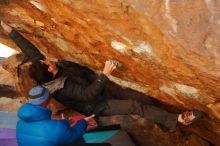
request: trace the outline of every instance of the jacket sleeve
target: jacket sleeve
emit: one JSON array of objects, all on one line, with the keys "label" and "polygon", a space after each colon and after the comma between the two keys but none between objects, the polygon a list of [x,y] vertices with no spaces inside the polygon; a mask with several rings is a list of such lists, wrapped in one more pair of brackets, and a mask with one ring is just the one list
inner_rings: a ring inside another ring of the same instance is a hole
[{"label": "jacket sleeve", "polygon": [[90,82],[92,82],[94,79],[95,75],[94,71],[93,71],[90,69],[84,66],[78,64],[74,62],[68,61],[60,61],[56,63],[58,64],[56,65],[60,68],[61,68],[67,72],[70,72],[72,76],[73,75],[74,75],[85,79]]},{"label": "jacket sleeve", "polygon": [[25,55],[26,56],[33,62],[36,61],[43,59],[45,59],[45,58],[36,47],[32,44],[20,34],[14,30],[12,30],[12,31],[9,35],[10,37],[17,45]]},{"label": "jacket sleeve", "polygon": [[84,119],[80,120],[72,127],[69,127],[68,123],[64,129],[64,126],[61,130],[63,131],[59,133],[60,137],[58,138],[60,139],[58,143],[60,144],[58,145],[63,145],[70,144],[75,142],[81,138],[82,138],[82,137],[86,130],[87,125],[88,125],[86,121]]},{"label": "jacket sleeve", "polygon": [[94,100],[100,95],[103,90],[108,79],[105,75],[101,74],[91,83],[91,84],[85,87],[81,85],[71,82],[71,80],[68,80],[68,77],[66,83],[65,82],[65,87],[62,89],[65,90],[63,94],[66,96],[75,100],[82,101],[89,101]]}]

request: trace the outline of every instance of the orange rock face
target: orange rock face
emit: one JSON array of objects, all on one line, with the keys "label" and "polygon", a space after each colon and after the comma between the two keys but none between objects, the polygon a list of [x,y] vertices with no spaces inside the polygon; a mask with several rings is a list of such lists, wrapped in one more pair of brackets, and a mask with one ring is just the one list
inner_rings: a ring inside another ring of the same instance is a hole
[{"label": "orange rock face", "polygon": [[[158,99],[158,100],[182,109],[197,109],[203,111],[218,121],[220,120],[220,24],[220,2],[217,0],[202,0],[190,1],[166,0],[162,1],[146,0],[89,0],[85,1],[81,0],[31,0],[27,1],[7,0],[1,0],[0,5],[0,18],[19,31],[49,57],[73,61],[77,62],[95,70],[101,70],[105,61],[109,59],[115,59],[122,63],[122,67],[114,73],[111,79],[123,86],[129,87]],[[220,145],[219,140],[212,140],[216,144]],[[220,129],[220,126],[213,126],[218,129]],[[220,137],[219,130],[216,134]]]},{"label": "orange rock face", "polygon": [[2,75],[6,78],[2,78],[0,83],[3,84],[7,83],[8,82],[3,83],[2,81],[7,80],[9,81],[12,80],[16,88],[16,90],[20,92],[22,96],[26,96],[27,97],[29,90],[37,84],[29,77],[29,67],[30,63],[27,63],[18,67],[19,63],[20,65],[23,59],[24,59],[24,55],[22,54],[17,54],[10,57],[2,62],[2,68],[3,68],[9,72],[10,72],[11,76],[5,76],[5,74]]}]

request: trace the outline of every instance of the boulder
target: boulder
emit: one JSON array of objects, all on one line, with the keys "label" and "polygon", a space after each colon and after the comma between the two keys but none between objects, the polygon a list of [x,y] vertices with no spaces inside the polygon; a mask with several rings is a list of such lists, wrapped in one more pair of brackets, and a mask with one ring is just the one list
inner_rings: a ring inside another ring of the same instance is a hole
[{"label": "boulder", "polygon": [[27,97],[29,90],[36,85],[36,82],[31,79],[29,75],[29,67],[31,63],[29,62],[26,63],[22,65],[20,65],[24,58],[24,55],[22,54],[16,54],[6,59],[2,62],[2,67],[9,72],[10,72],[11,78],[13,79],[13,83],[15,87],[15,88],[22,96]]},{"label": "boulder", "polygon": [[[146,0],[91,0],[87,1],[77,0],[32,0],[28,1],[6,0],[0,0],[0,19],[3,20],[13,27],[34,44],[48,57],[50,57],[77,62],[94,70],[102,70],[105,61],[109,59],[118,60],[123,66],[112,74],[111,80],[124,87],[128,87],[153,97],[164,103],[171,105],[181,110],[190,109],[196,109],[207,113],[207,118],[195,130],[199,135],[217,145],[220,145],[220,127],[219,125],[220,117],[220,42],[219,15],[220,3],[218,0],[198,0],[194,1],[182,0],[166,0],[162,1]],[[5,35],[0,35],[6,37],[4,42],[6,45],[9,40]],[[29,87],[25,82],[26,87],[19,90],[23,90]]]},{"label": "boulder", "polygon": [[1,76],[0,81],[0,85],[14,86],[14,78],[13,77],[9,72],[2,68],[1,63],[0,66],[0,74]]},{"label": "boulder", "polygon": [[24,98],[22,97],[20,97],[15,99],[4,97],[0,97],[0,111],[11,112],[17,112],[17,111],[22,104],[21,104],[20,100]]}]

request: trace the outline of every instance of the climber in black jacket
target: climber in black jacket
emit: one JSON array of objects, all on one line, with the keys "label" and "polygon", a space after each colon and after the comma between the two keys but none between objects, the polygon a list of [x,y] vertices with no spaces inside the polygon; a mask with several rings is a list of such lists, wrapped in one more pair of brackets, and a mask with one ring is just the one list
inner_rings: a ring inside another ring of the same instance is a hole
[{"label": "climber in black jacket", "polygon": [[[110,61],[107,61],[103,70],[102,74],[96,75],[90,70],[84,67],[78,65],[72,62],[64,61],[57,62],[57,63],[49,61],[42,55],[38,49],[21,35],[5,23],[1,22],[2,27],[9,35],[14,42],[19,46],[21,50],[32,62],[30,69],[30,73],[32,78],[40,84],[41,84],[50,91],[52,97],[62,103],[66,106],[72,108],[81,113],[87,115],[96,114],[97,116],[102,115],[115,115],[138,114],[146,119],[151,120],[158,123],[166,128],[171,131],[175,130],[177,122],[179,122],[185,125],[188,125],[197,120],[202,116],[201,112],[197,111],[187,111],[180,114],[176,114],[170,113],[162,109],[149,104],[145,104],[138,102],[134,100],[122,100],[110,99],[105,97],[106,93],[102,93],[109,90],[104,88],[108,81],[108,77],[116,67],[114,63]],[[125,94],[129,96],[139,95],[132,92],[132,94]],[[123,92],[114,91],[119,94]],[[131,93],[131,91],[127,92]]]}]

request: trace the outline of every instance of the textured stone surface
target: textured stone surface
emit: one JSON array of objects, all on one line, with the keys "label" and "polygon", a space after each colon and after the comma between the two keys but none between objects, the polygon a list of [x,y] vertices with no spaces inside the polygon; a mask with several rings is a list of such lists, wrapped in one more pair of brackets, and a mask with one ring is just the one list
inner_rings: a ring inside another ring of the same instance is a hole
[{"label": "textured stone surface", "polygon": [[14,86],[14,79],[12,75],[7,71],[3,69],[1,65],[0,66],[0,77],[1,75],[0,82],[0,86],[2,84],[3,85]]},{"label": "textured stone surface", "polygon": [[120,124],[123,128],[127,130],[130,135],[137,143],[137,145],[142,146],[209,146],[209,143],[203,139],[196,135],[179,127],[175,133],[171,133],[163,132],[158,126],[154,125],[148,121],[146,121],[142,118],[133,115],[132,117],[130,116],[118,116],[104,117],[100,118],[100,123],[103,123],[103,125],[116,124],[114,123]]},{"label": "textured stone surface", "polygon": [[0,85],[0,97],[7,97],[14,98],[18,96],[20,94],[15,90],[14,86],[2,85]]},{"label": "textured stone surface", "polygon": [[[181,109],[196,109],[204,111],[209,116],[214,118],[218,123],[220,119],[220,41],[220,0],[198,0],[194,1],[186,0],[163,0],[158,1],[152,0],[89,0],[85,1],[79,0],[23,0],[19,1],[15,0],[0,0],[0,19],[4,20],[21,32],[43,52],[48,56],[77,62],[95,70],[101,70],[106,59],[116,59],[123,64],[122,68],[113,74],[112,79],[123,86],[127,86],[158,99],[163,102],[172,105]],[[215,125],[211,131],[215,133],[219,139],[219,126],[214,121],[211,125]],[[0,40],[5,43],[10,42],[4,35],[0,35],[6,38]],[[220,146],[219,140],[211,140]],[[203,131],[201,134],[210,134]],[[209,120],[207,124],[210,125]]]},{"label": "textured stone surface", "polygon": [[19,63],[20,65],[22,61],[24,56],[22,55],[24,54],[17,54],[5,59],[2,63],[2,67],[6,70],[11,73],[11,74],[10,78],[4,78],[7,80],[13,80],[13,83],[17,91],[23,96],[27,97],[28,91],[37,84],[29,77],[29,75],[28,68],[30,64],[31,63],[27,63],[18,67]]},{"label": "textured stone surface", "polygon": [[17,112],[17,111],[21,105],[20,100],[23,98],[21,97],[14,99],[5,97],[1,97],[0,100],[0,111],[1,111],[16,112]]},{"label": "textured stone surface", "polygon": [[[0,40],[1,44],[7,45],[9,47],[19,51],[19,49],[13,42],[13,41],[8,38],[7,35],[5,35],[1,29],[0,27]],[[0,54],[1,52],[3,50],[0,50]]]}]

